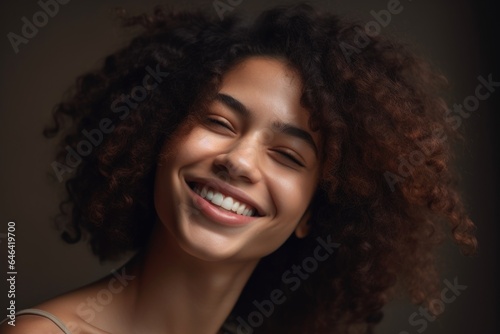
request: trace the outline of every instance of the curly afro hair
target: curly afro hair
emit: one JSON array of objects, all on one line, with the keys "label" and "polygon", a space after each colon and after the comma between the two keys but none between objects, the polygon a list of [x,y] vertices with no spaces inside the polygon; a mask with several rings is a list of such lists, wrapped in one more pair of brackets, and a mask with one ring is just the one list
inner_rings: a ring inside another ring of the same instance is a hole
[{"label": "curly afro hair", "polygon": [[[365,34],[369,42],[356,47],[362,24],[342,20],[334,14],[317,11],[306,4],[269,9],[251,23],[234,16],[221,20],[202,12],[172,12],[157,8],[153,14],[122,18],[125,25],[141,27],[142,31],[124,48],[106,58],[102,67],[79,78],[71,95],[54,110],[54,123],[44,130],[47,137],[61,136],[61,145],[53,166],[60,179],[64,175],[68,197],[61,205],[61,213],[68,226],[62,236],[67,242],[75,242],[87,236],[93,251],[102,260],[115,258],[128,251],[140,250],[147,242],[156,218],[153,202],[154,175],[161,148],[198,107],[213,98],[225,73],[239,62],[251,56],[265,56],[283,60],[301,75],[304,87],[301,102],[310,112],[313,126],[322,133],[323,145],[320,183],[312,201],[311,233],[303,240],[292,236],[277,251],[261,260],[226,323],[240,324],[256,308],[252,302],[267,299],[276,288],[282,292],[286,302],[273,307],[275,312],[252,330],[261,333],[370,333],[383,316],[381,310],[399,286],[407,291],[413,302],[425,305],[437,313],[429,302],[437,295],[439,280],[435,260],[436,248],[448,234],[467,255],[476,252],[474,225],[467,215],[455,185],[455,173],[451,170],[452,144],[457,137],[456,122],[441,95],[447,81],[405,46],[384,37]],[[312,254],[319,239],[339,243],[338,248],[310,274],[290,284],[289,270]]]}]

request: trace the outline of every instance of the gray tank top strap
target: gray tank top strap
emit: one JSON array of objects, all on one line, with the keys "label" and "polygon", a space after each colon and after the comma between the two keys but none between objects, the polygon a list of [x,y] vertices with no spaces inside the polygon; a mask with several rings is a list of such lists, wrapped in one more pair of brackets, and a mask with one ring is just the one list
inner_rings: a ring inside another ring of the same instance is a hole
[{"label": "gray tank top strap", "polygon": [[[50,320],[63,331],[64,334],[71,334],[71,333],[61,320],[54,315],[48,312],[38,309],[25,309],[16,313],[16,316],[25,315],[36,315],[44,317]],[[9,319],[7,318],[0,322],[0,324],[1,324]]]}]

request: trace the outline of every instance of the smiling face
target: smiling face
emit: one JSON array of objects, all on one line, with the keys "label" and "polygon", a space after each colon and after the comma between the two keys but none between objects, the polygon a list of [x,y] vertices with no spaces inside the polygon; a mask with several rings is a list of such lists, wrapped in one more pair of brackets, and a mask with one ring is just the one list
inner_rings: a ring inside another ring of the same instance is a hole
[{"label": "smiling face", "polygon": [[300,77],[280,60],[260,57],[252,57],[245,60],[225,74],[218,94],[196,122],[169,153],[169,158],[159,162],[155,182],[155,205],[160,222],[165,226],[169,240],[175,240],[183,250],[192,255],[209,261],[228,260],[257,260],[275,250],[295,231],[302,237],[307,221],[307,209],[318,183],[319,167],[319,134],[311,131],[308,125],[309,112],[300,105],[302,83]]}]

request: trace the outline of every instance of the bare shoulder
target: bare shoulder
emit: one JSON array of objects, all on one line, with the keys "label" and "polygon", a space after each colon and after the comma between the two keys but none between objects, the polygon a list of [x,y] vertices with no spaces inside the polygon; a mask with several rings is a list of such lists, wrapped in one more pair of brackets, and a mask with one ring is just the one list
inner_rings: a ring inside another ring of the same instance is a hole
[{"label": "bare shoulder", "polygon": [[13,322],[11,320],[10,325],[7,321],[0,326],[0,333],[7,334],[58,334],[62,333],[61,329],[48,319],[33,315],[22,315]]},{"label": "bare shoulder", "polygon": [[[46,317],[34,314],[23,314],[15,316],[15,321],[10,320],[3,323],[0,327],[0,333],[5,334],[60,334],[64,333],[62,329],[53,322],[53,321]],[[59,320],[71,334],[80,334],[95,333],[95,331],[89,331],[89,324],[74,316],[63,312],[57,312],[60,314],[53,312],[49,312]],[[36,309],[48,312],[48,311],[38,307]]]},{"label": "bare shoulder", "polygon": [[[88,306],[88,300],[101,289],[101,283],[97,282],[92,284],[61,295],[31,308],[49,313],[63,324],[71,334],[102,334],[106,333],[93,325],[93,320],[89,315],[93,309]],[[12,321],[3,323],[0,327],[0,333],[5,334],[60,334],[65,333],[53,321],[46,317],[38,315],[26,314],[16,315],[14,324]]]}]

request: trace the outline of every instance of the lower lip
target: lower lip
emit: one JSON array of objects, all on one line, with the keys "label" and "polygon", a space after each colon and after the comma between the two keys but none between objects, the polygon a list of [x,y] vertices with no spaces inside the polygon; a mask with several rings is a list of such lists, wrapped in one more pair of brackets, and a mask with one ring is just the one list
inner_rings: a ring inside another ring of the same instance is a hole
[{"label": "lower lip", "polygon": [[224,209],[214,205],[213,204],[197,194],[197,193],[186,184],[187,188],[188,188],[195,205],[203,214],[211,220],[222,225],[235,227],[236,226],[243,226],[248,224],[255,220],[255,219],[259,217],[246,216],[237,214]]}]

